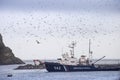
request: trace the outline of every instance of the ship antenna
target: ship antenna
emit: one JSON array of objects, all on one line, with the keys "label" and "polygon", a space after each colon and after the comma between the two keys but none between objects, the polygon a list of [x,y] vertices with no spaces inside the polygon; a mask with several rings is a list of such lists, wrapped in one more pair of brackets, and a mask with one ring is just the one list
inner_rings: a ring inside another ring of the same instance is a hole
[{"label": "ship antenna", "polygon": [[63,53],[63,46],[62,48],[62,55]]}]

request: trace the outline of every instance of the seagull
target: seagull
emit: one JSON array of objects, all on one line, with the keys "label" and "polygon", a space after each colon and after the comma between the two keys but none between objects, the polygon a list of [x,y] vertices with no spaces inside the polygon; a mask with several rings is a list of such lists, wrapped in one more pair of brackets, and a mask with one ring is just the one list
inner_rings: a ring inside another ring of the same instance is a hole
[{"label": "seagull", "polygon": [[37,40],[36,39],[37,44],[39,44],[41,43]]}]

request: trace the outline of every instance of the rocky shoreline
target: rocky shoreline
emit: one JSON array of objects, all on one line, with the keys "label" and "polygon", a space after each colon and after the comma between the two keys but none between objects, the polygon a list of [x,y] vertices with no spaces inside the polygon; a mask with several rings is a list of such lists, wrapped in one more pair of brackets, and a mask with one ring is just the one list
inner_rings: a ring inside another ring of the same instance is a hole
[{"label": "rocky shoreline", "polygon": [[10,48],[4,45],[6,44],[3,43],[3,39],[1,33],[0,35],[0,65],[4,65],[17,64],[24,64],[24,62],[20,59],[15,56]]},{"label": "rocky shoreline", "polygon": [[38,69],[45,69],[45,65],[44,64],[38,65],[26,64],[27,65],[19,66],[16,68],[14,69],[17,70],[25,70]]}]

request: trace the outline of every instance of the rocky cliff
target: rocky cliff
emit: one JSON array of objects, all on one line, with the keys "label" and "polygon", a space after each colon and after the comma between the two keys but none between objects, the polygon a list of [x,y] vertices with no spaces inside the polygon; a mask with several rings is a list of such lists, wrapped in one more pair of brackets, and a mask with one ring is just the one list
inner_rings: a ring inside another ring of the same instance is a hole
[{"label": "rocky cliff", "polygon": [[14,56],[14,55],[11,49],[10,48],[5,46],[3,42],[2,35],[0,33],[0,65],[4,65],[13,64],[23,64],[24,62],[18,58]]}]

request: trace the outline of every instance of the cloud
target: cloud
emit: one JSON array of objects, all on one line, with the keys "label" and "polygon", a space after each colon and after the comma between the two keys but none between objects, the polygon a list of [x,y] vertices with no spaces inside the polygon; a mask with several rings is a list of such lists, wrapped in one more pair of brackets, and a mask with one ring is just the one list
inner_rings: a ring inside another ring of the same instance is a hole
[{"label": "cloud", "polygon": [[120,10],[119,0],[1,0],[1,3],[0,1],[2,8],[3,6],[3,9],[24,10],[38,10],[42,11],[40,10],[47,11],[94,11],[92,12],[97,11],[102,12],[106,11],[111,12],[119,12]]}]

